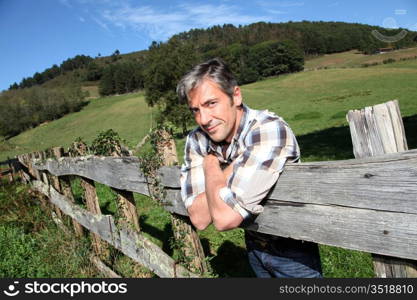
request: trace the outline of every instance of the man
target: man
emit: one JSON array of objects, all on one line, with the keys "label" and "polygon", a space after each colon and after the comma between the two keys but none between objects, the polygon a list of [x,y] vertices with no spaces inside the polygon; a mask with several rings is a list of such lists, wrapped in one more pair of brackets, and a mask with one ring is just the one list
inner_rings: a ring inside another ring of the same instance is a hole
[{"label": "man", "polygon": [[[263,208],[260,204],[277,181],[287,161],[295,162],[299,160],[299,147],[291,130],[281,118],[267,111],[252,110],[243,104],[241,91],[233,75],[221,59],[213,59],[196,66],[182,78],[177,87],[179,98],[187,103],[199,127],[192,131],[187,137],[184,162],[181,171],[181,183],[182,197],[192,222],[198,230],[202,230],[212,223],[220,231],[232,229],[262,212]],[[246,231],[245,236],[250,264],[258,277],[322,277],[318,249],[316,244],[268,235],[254,232]]]}]

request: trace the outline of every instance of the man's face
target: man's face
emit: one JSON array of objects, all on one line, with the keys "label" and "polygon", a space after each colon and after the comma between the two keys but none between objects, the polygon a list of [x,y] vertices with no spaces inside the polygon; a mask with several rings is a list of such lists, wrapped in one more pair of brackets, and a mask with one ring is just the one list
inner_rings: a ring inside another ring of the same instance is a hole
[{"label": "man's face", "polygon": [[233,103],[227,94],[225,94],[215,82],[209,79],[204,79],[200,85],[190,91],[188,104],[194,116],[196,122],[209,136],[214,142],[231,141],[238,127],[239,106],[242,104],[242,99],[239,86],[234,87]]}]

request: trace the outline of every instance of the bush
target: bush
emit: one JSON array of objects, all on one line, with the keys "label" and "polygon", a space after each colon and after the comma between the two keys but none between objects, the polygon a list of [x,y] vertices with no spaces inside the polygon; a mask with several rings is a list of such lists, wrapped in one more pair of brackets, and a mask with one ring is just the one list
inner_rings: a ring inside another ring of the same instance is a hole
[{"label": "bush", "polygon": [[26,187],[19,184],[0,185],[0,209],[2,213],[0,217],[0,277],[10,277],[14,278],[33,277],[85,277],[96,276],[93,272],[88,258],[89,246],[87,239],[80,239],[73,236],[65,235],[53,222],[49,214],[41,210],[36,198],[30,196]]},{"label": "bush", "polygon": [[66,114],[80,110],[85,103],[84,100],[86,93],[82,92],[81,88],[77,86],[55,89],[47,89],[36,86],[30,88],[6,91],[0,95],[0,127],[0,134],[6,137],[10,137],[18,134],[23,131],[38,125],[46,121],[50,121],[61,117]]},{"label": "bush", "polygon": [[383,60],[383,64],[387,64],[396,62],[396,60],[392,58],[387,59]]}]

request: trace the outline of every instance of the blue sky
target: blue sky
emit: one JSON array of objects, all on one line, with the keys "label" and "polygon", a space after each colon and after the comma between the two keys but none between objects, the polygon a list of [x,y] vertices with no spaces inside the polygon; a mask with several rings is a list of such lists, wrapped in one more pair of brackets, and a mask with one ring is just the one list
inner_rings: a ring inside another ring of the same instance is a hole
[{"label": "blue sky", "polygon": [[242,25],[260,21],[273,22],[280,22],[308,20],[339,21],[363,23],[391,28],[400,27],[417,31],[417,0],[382,1],[368,0],[293,0],[253,0],[249,1],[215,0],[196,1],[100,0],[0,0],[0,90],[6,89],[14,82],[20,82],[22,78],[32,75],[77,54],[89,55],[95,57],[99,53],[103,56],[111,55],[118,48],[122,54],[147,49],[153,40],[164,41],[175,33],[186,31],[192,28],[205,28],[223,23]]}]

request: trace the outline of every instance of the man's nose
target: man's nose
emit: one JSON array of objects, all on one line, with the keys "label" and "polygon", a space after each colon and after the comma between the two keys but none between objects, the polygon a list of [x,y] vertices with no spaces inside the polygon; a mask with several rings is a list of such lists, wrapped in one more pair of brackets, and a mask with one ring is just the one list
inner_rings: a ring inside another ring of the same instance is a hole
[{"label": "man's nose", "polygon": [[208,110],[202,109],[200,112],[200,122],[202,126],[204,126],[208,125],[211,121],[212,118],[210,112]]}]

